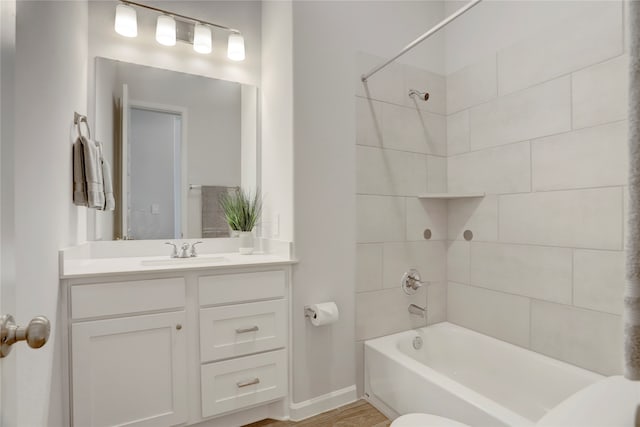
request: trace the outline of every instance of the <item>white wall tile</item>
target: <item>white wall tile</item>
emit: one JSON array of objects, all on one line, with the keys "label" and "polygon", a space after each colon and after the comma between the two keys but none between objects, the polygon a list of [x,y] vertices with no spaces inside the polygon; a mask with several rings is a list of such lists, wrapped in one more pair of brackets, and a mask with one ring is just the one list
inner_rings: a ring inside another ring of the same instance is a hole
[{"label": "white wall tile", "polygon": [[408,296],[398,287],[380,291],[360,293],[356,294],[356,340],[365,340],[427,325],[425,318],[408,313],[408,305],[412,303],[422,307],[426,307],[426,291],[423,287],[414,296]]},{"label": "white wall tile", "polygon": [[531,326],[531,346],[533,350],[606,375],[612,375],[621,373],[622,351],[622,322],[619,316],[557,304],[538,301],[532,301]]},{"label": "white wall tile", "polygon": [[382,117],[383,145],[386,148],[427,154],[446,155],[446,117],[442,115],[421,111],[415,108],[403,107],[384,103]]},{"label": "white wall tile", "polygon": [[596,249],[609,249],[616,250],[622,248],[622,192],[620,188],[604,188],[600,189],[559,191],[499,196],[500,240],[504,242],[521,243]]},{"label": "white wall tile", "polygon": [[447,152],[449,156],[464,153],[470,150],[469,141],[469,110],[464,110],[457,113],[447,116]]},{"label": "white wall tile", "polygon": [[572,249],[537,246],[472,242],[470,254],[470,283],[478,286],[519,295],[550,301],[570,304],[572,296]]},{"label": "white wall tile", "polygon": [[447,191],[447,173],[448,161],[446,157],[427,156],[427,192],[436,193],[443,193]]},{"label": "white wall tile", "polygon": [[525,347],[529,346],[529,332],[530,300],[527,298],[450,282],[447,291],[447,315],[448,321],[511,343]]},{"label": "white wall tile", "polygon": [[533,191],[546,190],[595,187],[606,186],[623,185],[627,182],[628,156],[627,133],[627,123],[623,121],[610,124],[574,131],[532,141],[532,165]]},{"label": "white wall tile", "polygon": [[465,284],[470,284],[470,243],[465,241],[449,241],[447,251],[447,280],[453,282]]},{"label": "white wall tile", "polygon": [[491,101],[473,108],[469,111],[470,146],[472,150],[510,143],[567,131],[571,129],[571,113],[570,78],[567,76],[550,81]]},{"label": "white wall tile", "polygon": [[446,321],[446,308],[447,282],[432,282],[427,287],[427,323],[428,325],[441,322]]},{"label": "white wall tile", "polygon": [[594,310],[617,314],[622,314],[623,300],[623,293],[625,282],[625,257],[623,251],[604,251],[576,250],[574,254],[574,305]]},{"label": "white wall tile", "polygon": [[364,98],[356,97],[356,144],[361,145],[382,147],[382,104],[377,101]]},{"label": "white wall tile", "polygon": [[420,241],[418,242],[392,242],[384,243],[383,264],[383,288],[390,288],[400,287],[401,278],[405,272],[412,268],[417,269],[421,275],[423,281],[436,282],[446,281],[446,241]]},{"label": "white wall tile", "polygon": [[356,66],[357,70],[356,85],[356,95],[359,96],[402,105],[405,101],[404,85],[402,65],[398,63],[392,63],[377,73],[374,78],[370,79],[364,84],[359,77],[381,63],[385,59],[377,56],[359,52],[356,56]]},{"label": "white wall tile", "polygon": [[[405,94],[407,94],[404,105],[410,107],[417,107],[422,110],[445,115],[446,113],[446,80],[444,76],[412,66],[404,65],[403,67],[405,87]],[[410,89],[414,89],[423,92],[427,91],[430,95],[428,101],[415,100],[407,95]]]},{"label": "white wall tile", "polygon": [[464,192],[482,192],[495,194],[506,193],[529,192],[531,187],[531,155],[529,141],[499,147],[481,150],[449,157],[447,167],[448,178],[447,185],[448,190],[453,193]]},{"label": "white wall tile", "polygon": [[628,70],[629,60],[628,55],[623,55],[602,64],[598,64],[572,74],[572,91],[573,127],[578,128],[596,125],[627,118],[628,102]]},{"label": "white wall tile", "polygon": [[373,147],[356,146],[357,163],[356,167],[357,177],[357,193],[365,194],[415,196],[425,193],[428,188],[428,165],[427,156],[415,153],[381,149]]},{"label": "white wall tile", "polygon": [[486,196],[482,198],[476,198],[453,200],[448,202],[449,211],[448,222],[449,231],[448,236],[448,240],[463,240],[463,232],[468,229],[472,231],[474,236],[474,241],[497,241],[498,237],[498,196]]},{"label": "white wall tile", "polygon": [[446,240],[448,231],[447,220],[447,203],[443,200],[427,200],[409,197],[406,200],[406,241],[420,241],[424,240],[423,234],[426,229],[430,229],[432,233],[431,240]]},{"label": "white wall tile", "polygon": [[499,95],[513,92],[607,59],[622,53],[622,2],[591,2],[590,6],[581,8],[572,18],[551,27],[542,28],[539,32],[512,46],[501,50],[498,54]]},{"label": "white wall tile", "polygon": [[382,276],[383,254],[383,244],[379,243],[374,243],[370,244],[356,244],[356,292],[369,291],[382,289]]},{"label": "white wall tile", "polygon": [[479,62],[471,65],[449,75],[446,82],[447,96],[447,111],[449,114],[457,112],[461,110],[487,101],[494,98],[497,94],[496,55],[492,55]]},{"label": "white wall tile", "polygon": [[405,237],[405,203],[404,198],[398,197],[357,195],[356,200],[357,242],[361,243],[395,241],[402,241]]}]

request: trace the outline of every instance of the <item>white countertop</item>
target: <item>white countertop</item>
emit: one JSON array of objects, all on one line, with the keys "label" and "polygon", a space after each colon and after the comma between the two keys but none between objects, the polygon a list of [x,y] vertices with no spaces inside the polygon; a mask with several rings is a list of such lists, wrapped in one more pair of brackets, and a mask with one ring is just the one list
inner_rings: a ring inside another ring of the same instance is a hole
[{"label": "white countertop", "polygon": [[[201,254],[196,258],[175,259],[165,256],[128,257],[104,258],[66,259],[61,264],[60,278],[67,279],[111,275],[120,275],[130,273],[152,273],[182,271],[193,271],[216,268],[289,265],[296,262],[288,257],[274,254],[256,253],[249,255],[243,255],[236,252],[230,253]],[[163,264],[166,260],[167,264]]]}]

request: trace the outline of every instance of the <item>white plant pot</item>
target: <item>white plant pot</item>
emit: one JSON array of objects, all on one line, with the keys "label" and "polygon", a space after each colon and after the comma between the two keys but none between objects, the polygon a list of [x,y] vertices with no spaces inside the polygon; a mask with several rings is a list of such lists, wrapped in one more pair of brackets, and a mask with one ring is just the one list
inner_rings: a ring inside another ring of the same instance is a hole
[{"label": "white plant pot", "polygon": [[254,249],[254,241],[252,232],[241,231],[239,234],[239,253],[247,255],[253,253]]}]

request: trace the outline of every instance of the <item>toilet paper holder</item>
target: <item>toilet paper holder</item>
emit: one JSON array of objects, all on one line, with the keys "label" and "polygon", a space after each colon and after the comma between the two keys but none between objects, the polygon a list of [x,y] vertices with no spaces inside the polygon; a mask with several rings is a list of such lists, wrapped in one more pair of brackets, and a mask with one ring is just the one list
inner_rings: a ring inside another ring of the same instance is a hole
[{"label": "toilet paper holder", "polygon": [[304,317],[307,318],[315,318],[316,316],[316,312],[309,306],[304,306]]}]

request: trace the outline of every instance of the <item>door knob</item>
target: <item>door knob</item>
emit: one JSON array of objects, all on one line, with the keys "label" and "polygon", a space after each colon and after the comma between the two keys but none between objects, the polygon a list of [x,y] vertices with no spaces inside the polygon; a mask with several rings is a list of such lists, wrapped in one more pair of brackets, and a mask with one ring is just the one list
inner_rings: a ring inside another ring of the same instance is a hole
[{"label": "door knob", "polygon": [[7,356],[11,352],[11,347],[15,342],[22,341],[26,341],[29,346],[35,349],[40,348],[46,344],[50,335],[50,321],[44,316],[36,316],[30,321],[26,328],[17,326],[12,315],[4,315],[0,317],[0,358]]}]

